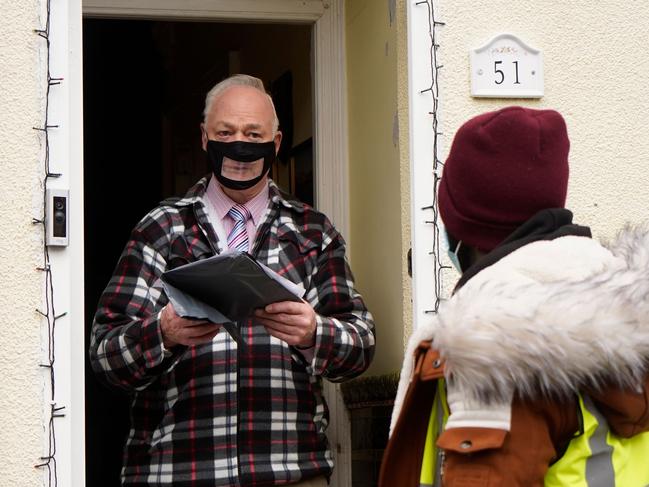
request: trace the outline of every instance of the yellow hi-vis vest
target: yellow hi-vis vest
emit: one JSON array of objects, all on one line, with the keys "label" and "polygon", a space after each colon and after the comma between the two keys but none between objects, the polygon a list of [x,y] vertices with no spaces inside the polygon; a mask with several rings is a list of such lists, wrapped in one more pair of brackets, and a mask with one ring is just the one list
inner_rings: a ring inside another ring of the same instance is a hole
[{"label": "yellow hi-vis vest", "polygon": [[420,479],[420,487],[424,487],[441,486],[441,465],[443,461],[443,451],[438,451],[436,444],[436,440],[441,433],[449,416],[444,380],[440,379],[437,382],[437,392],[434,400],[428,425],[423,455]]},{"label": "yellow hi-vis vest", "polygon": [[583,421],[583,434],[573,439],[562,457],[550,467],[545,477],[545,487],[649,487],[649,432],[639,434],[627,439],[615,436],[609,429],[607,423],[588,396],[584,396],[579,398]]},{"label": "yellow hi-vis vest", "polygon": [[[544,487],[649,487],[649,432],[639,434],[627,439],[618,437],[611,433],[605,420],[588,396],[580,397],[580,407],[583,420],[583,433],[573,439],[569,444],[563,456],[549,468],[544,480]],[[449,415],[446,399],[444,381],[438,380],[437,392],[433,405],[427,431],[420,478],[420,487],[441,487],[441,464],[443,460],[443,452],[437,450],[435,442],[445,425]]]}]

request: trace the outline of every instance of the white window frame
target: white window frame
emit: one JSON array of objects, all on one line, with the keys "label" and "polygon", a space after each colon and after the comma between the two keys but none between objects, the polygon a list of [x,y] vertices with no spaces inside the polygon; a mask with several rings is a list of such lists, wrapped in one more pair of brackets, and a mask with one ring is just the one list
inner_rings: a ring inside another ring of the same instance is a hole
[{"label": "white window frame", "polygon": [[[53,76],[62,76],[65,82],[51,90],[51,122],[60,126],[51,138],[52,170],[64,174],[48,186],[70,190],[70,246],[51,253],[57,308],[69,312],[57,324],[56,375],[57,405],[65,405],[65,417],[56,420],[58,484],[79,487],[85,486],[85,460],[84,331],[85,313],[84,309],[83,120],[82,18],[86,16],[112,18],[137,18],[175,20],[208,20],[304,23],[313,25],[313,63],[315,187],[317,207],[327,214],[344,235],[349,236],[349,202],[344,20],[344,0],[85,0],[66,0],[52,3],[51,63]],[[332,421],[328,433],[336,463],[331,486],[336,487],[351,486],[351,446],[349,417],[338,386],[325,381],[325,394],[328,398]]]}]

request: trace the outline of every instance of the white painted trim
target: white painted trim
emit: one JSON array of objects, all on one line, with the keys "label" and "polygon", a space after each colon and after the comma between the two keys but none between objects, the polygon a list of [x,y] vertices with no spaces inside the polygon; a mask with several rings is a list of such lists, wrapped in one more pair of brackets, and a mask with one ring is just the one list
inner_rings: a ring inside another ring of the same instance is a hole
[{"label": "white painted trim", "polygon": [[408,0],[407,8],[409,120],[409,148],[411,157],[411,214],[413,330],[432,319],[432,314],[425,311],[435,309],[435,283],[434,279],[435,257],[430,254],[433,247],[433,229],[431,224],[426,222],[431,220],[431,211],[421,209],[431,205],[433,201],[432,187],[434,189],[433,166],[433,138],[432,117],[429,113],[432,109],[431,93],[421,91],[431,86],[430,45],[428,10],[425,4],[416,5],[419,0]]},{"label": "white painted trim", "polygon": [[323,14],[325,7],[322,0],[185,0],[181,1],[175,0],[83,0],[83,16],[94,17],[116,18],[177,19],[181,20],[194,19],[240,21],[316,22]]},{"label": "white painted trim", "polygon": [[[83,15],[91,17],[175,19],[184,20],[272,21],[313,23],[314,75],[314,138],[316,206],[328,215],[343,235],[349,236],[349,206],[347,120],[344,28],[344,0],[84,0]],[[68,126],[70,189],[72,204],[76,206],[71,225],[70,267],[68,287],[70,296],[83,296],[83,147],[81,142],[83,133],[82,97],[67,97],[70,121]],[[351,430],[348,413],[338,386],[325,381],[325,394],[329,403],[332,421],[328,431],[336,463],[330,487],[347,487],[351,485]],[[85,450],[84,389],[83,367],[77,366],[71,383],[73,404],[71,426],[75,441],[60,447],[68,450],[60,452],[67,462],[59,468],[71,471],[71,481],[59,484],[80,487],[85,486],[85,462],[80,461]],[[62,53],[71,67],[68,76],[70,93],[82,93],[82,79],[81,0],[66,0],[70,6],[70,18],[67,31],[70,39],[67,53]],[[76,299],[70,317],[75,336],[70,337],[68,350],[62,345],[56,355],[75,364],[82,364],[85,353],[83,299]]]},{"label": "white painted trim", "polygon": [[347,115],[344,20],[344,0],[329,0],[325,13],[314,26],[314,57],[315,61],[314,94],[316,182],[316,206],[327,214],[345,237],[349,239],[349,205]]},{"label": "white painted trim", "polygon": [[[83,160],[84,147],[83,142],[83,99],[82,95],[83,91],[83,50],[75,48],[82,45],[82,7],[79,0],[69,0],[69,45],[76,49],[69,49],[68,55],[70,98],[69,112],[70,130],[68,136],[70,147],[70,194],[76,198],[77,202],[71,215],[71,224],[83,229],[84,216],[83,195],[84,183]],[[84,364],[87,353],[85,342],[85,298],[84,263],[78,260],[84,256],[85,239],[83,232],[77,232],[70,250],[75,257],[71,261],[70,269],[71,273],[71,312],[70,321],[72,325],[70,345],[74,376],[71,378],[73,384],[85,384],[84,367],[78,364]],[[71,486],[84,486],[86,473],[85,450],[85,388],[81,386],[72,387],[71,399],[72,431],[73,441],[71,451]]]},{"label": "white painted trim", "polygon": [[[350,247],[348,161],[347,110],[346,90],[344,0],[328,0],[323,16],[315,23],[313,35],[314,56],[314,138],[316,207],[327,215],[346,238],[348,243],[348,257],[351,257]],[[324,394],[329,405],[331,422],[328,431],[331,449],[334,456],[335,466],[330,482],[330,487],[349,487],[352,483],[351,440],[351,426],[349,413],[344,403],[339,385],[324,381]]]},{"label": "white painted trim", "polygon": [[[55,402],[57,407],[65,407],[60,412],[65,416],[55,419],[57,476],[58,485],[81,487],[85,486],[85,417],[84,362],[86,354],[85,344],[84,279],[83,151],[82,84],[83,79],[82,62],[82,27],[81,0],[68,0],[61,2],[53,2],[51,10],[51,73],[54,78],[63,78],[62,84],[52,86],[50,93],[50,124],[59,126],[50,132],[50,162],[52,171],[63,176],[48,181],[48,188],[69,190],[69,216],[70,220],[69,245],[61,248],[50,247],[50,262],[52,273],[56,314],[68,313],[56,322],[55,337]],[[44,400],[49,409],[49,394]]]}]

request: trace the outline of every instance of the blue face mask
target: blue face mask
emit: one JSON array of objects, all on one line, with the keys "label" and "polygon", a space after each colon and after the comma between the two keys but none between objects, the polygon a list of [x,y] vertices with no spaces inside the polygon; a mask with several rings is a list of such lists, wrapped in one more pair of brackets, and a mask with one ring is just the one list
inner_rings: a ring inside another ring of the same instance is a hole
[{"label": "blue face mask", "polygon": [[456,269],[461,275],[463,273],[459,259],[459,256],[458,256],[462,241],[458,241],[457,245],[454,250],[448,249],[448,256],[451,262]]}]

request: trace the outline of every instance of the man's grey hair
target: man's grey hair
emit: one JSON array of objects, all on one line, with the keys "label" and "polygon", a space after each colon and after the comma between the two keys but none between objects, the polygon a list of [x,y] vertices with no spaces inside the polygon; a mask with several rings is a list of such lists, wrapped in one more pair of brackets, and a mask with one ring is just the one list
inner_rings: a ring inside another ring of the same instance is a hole
[{"label": "man's grey hair", "polygon": [[272,108],[273,116],[272,127],[273,131],[272,135],[275,135],[279,126],[279,122],[273,101],[269,94],[266,91],[264,87],[263,81],[255,77],[243,74],[236,74],[225,79],[216,84],[206,95],[205,105],[203,113],[203,121],[205,122],[212,105],[217,97],[229,88],[235,86],[248,86],[256,89],[267,96]]}]

